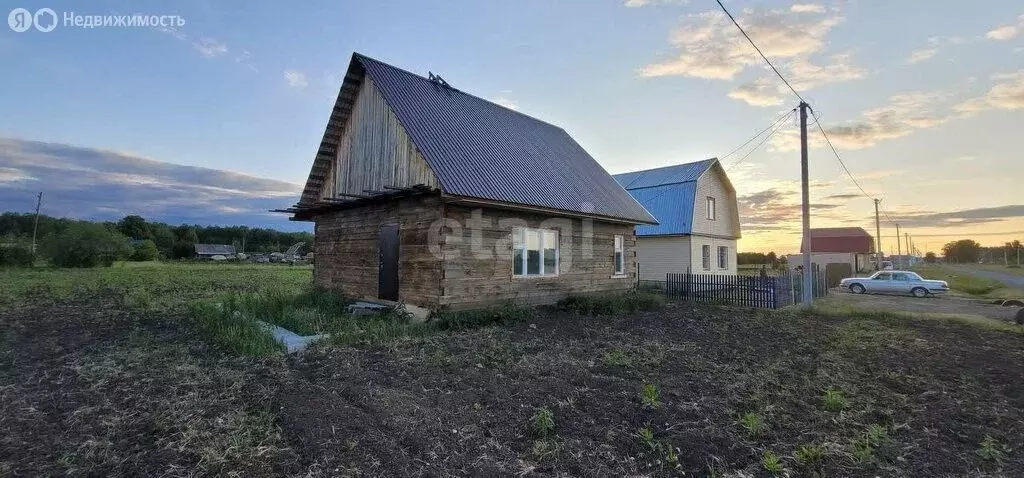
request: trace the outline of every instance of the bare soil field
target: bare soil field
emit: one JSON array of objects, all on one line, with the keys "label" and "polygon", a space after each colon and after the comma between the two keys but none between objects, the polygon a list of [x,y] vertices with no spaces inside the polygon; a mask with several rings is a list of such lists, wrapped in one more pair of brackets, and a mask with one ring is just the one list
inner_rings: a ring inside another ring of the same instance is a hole
[{"label": "bare soil field", "polygon": [[904,318],[867,313],[847,317],[676,305],[661,311],[597,318],[546,310],[512,326],[495,326],[373,345],[316,347],[297,357],[237,358],[207,344],[194,333],[188,318],[171,312],[131,313],[119,299],[99,297],[7,307],[0,314],[0,475],[185,475],[238,474],[246,476],[315,475],[392,476],[419,475],[658,475],[767,476],[773,474],[848,476],[1022,475],[1024,465],[1024,335],[952,321]]}]

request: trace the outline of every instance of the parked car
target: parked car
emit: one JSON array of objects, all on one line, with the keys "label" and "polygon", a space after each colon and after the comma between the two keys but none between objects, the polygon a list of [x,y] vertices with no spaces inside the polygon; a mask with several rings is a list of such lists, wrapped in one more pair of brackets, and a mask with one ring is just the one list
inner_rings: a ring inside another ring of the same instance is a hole
[{"label": "parked car", "polygon": [[868,277],[859,277],[843,279],[840,283],[840,287],[859,294],[868,293],[911,294],[916,297],[926,297],[932,294],[942,294],[949,291],[949,285],[944,281],[923,279],[917,273],[906,271],[894,271],[879,271]]}]

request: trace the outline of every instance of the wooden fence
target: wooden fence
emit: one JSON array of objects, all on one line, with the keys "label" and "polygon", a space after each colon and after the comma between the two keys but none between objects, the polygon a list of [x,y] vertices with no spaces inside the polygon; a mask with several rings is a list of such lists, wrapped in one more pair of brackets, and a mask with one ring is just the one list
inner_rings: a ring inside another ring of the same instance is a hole
[{"label": "wooden fence", "polygon": [[[682,300],[774,309],[800,303],[802,299],[802,274],[793,272],[785,272],[780,275],[763,277],[753,276],[706,274],[687,273],[668,273],[665,282],[645,280],[639,281],[638,287],[642,289],[663,291],[668,297]],[[828,289],[825,283],[825,275],[817,271],[812,274],[813,298],[819,298],[827,294]]]}]

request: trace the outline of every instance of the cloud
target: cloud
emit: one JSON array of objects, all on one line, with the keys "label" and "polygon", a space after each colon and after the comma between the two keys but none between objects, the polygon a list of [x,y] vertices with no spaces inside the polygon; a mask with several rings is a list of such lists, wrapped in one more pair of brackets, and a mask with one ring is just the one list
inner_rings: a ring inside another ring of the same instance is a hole
[{"label": "cloud", "polygon": [[626,7],[635,8],[644,6],[649,4],[651,0],[626,0],[625,5]]},{"label": "cloud", "polygon": [[[826,84],[843,82],[862,78],[866,73],[864,69],[851,65],[851,55],[844,53],[830,56],[829,62],[823,65],[815,64],[805,57],[798,57],[780,66],[784,76],[788,78],[792,86],[799,91],[806,91]],[[789,88],[773,74],[769,75],[747,83],[742,84],[728,94],[729,98],[738,99],[754,106],[776,106],[788,100],[791,94]]]},{"label": "cloud", "polygon": [[[891,96],[887,105],[863,111],[858,120],[825,128],[833,144],[841,150],[865,149],[882,141],[906,136],[919,129],[931,128],[942,124],[949,120],[950,116],[936,111],[935,106],[949,95],[941,92],[912,91]],[[795,151],[799,149],[799,139],[792,131],[774,136],[771,143],[776,151]],[[823,141],[816,135],[810,137],[815,146],[824,146]]]},{"label": "cloud", "polygon": [[[669,76],[685,76],[710,79],[731,80],[749,66],[760,66],[763,61],[725,15],[717,10],[689,15],[680,26],[670,34],[670,43],[679,50],[675,58],[653,63],[641,68],[640,75],[646,77]],[[804,58],[823,49],[828,32],[843,20],[839,15],[816,13],[812,11],[794,12],[784,9],[769,10],[761,9],[744,9],[737,20],[758,44],[766,55],[774,59]]]},{"label": "cloud", "polygon": [[658,4],[684,4],[689,3],[689,0],[626,0],[623,5],[629,8],[636,8]]},{"label": "cloud", "polygon": [[[772,188],[737,197],[737,203],[742,229],[772,227],[778,230],[788,229],[802,218],[802,209],[797,192],[793,190],[777,188]],[[810,210],[819,212],[831,210],[842,206],[838,204],[818,203],[811,203]]]},{"label": "cloud", "polygon": [[290,87],[302,89],[308,86],[308,82],[307,78],[305,74],[296,70],[285,70],[283,73],[284,78]]},{"label": "cloud", "polygon": [[508,99],[504,97],[498,97],[492,100],[492,101],[497,104],[512,110],[518,110],[518,104],[513,101]]},{"label": "cloud", "polygon": [[227,53],[228,49],[226,45],[212,38],[202,38],[193,44],[193,47],[205,57],[209,58],[213,58],[221,56]]},{"label": "cloud", "polygon": [[938,50],[935,48],[928,48],[926,49],[920,49],[912,51],[907,61],[910,64],[914,64],[922,62],[931,58],[936,55]]},{"label": "cloud", "polygon": [[286,207],[296,202],[301,192],[300,185],[226,171],[179,165],[143,158],[133,154],[60,144],[0,138],[0,202],[6,209],[26,211],[34,207],[34,196],[40,189],[44,191],[43,212],[54,216],[104,220],[116,219],[129,214],[139,214],[151,219],[175,223],[218,224],[239,224],[292,230],[309,228],[289,221],[284,215],[269,213],[269,209]]},{"label": "cloud", "polygon": [[893,214],[893,219],[903,227],[953,227],[985,224],[1002,221],[1007,219],[1024,218],[1024,205],[1003,205],[1005,206],[988,207],[946,212],[916,212]]},{"label": "cloud", "polygon": [[829,195],[822,199],[829,200],[842,200],[857,199],[863,196],[859,194],[837,194],[833,195]]},{"label": "cloud", "polygon": [[1005,25],[993,29],[985,34],[988,39],[1000,41],[1004,40],[1008,40],[1016,36],[1019,32],[1019,27],[1012,25]]},{"label": "cloud", "polygon": [[991,79],[1002,82],[996,84],[984,95],[966,100],[954,106],[953,109],[964,117],[969,117],[990,109],[1002,109],[1007,110],[1024,109],[1024,69],[1015,72],[993,75]]},{"label": "cloud", "polygon": [[821,5],[817,4],[801,4],[797,3],[792,5],[790,11],[797,13],[825,13],[825,7]]}]

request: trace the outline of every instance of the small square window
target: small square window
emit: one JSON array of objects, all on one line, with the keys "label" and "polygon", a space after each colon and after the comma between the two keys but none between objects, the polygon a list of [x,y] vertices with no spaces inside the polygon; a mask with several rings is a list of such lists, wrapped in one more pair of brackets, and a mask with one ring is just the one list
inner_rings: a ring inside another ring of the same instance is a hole
[{"label": "small square window", "polygon": [[514,228],[512,233],[513,237],[513,276],[544,276],[557,275],[559,266],[559,236],[557,230],[551,230],[524,228]]}]

